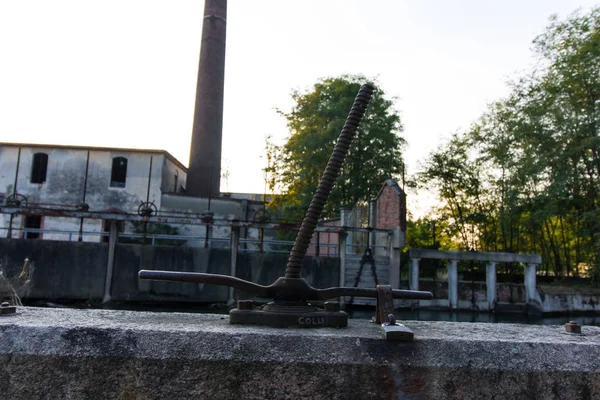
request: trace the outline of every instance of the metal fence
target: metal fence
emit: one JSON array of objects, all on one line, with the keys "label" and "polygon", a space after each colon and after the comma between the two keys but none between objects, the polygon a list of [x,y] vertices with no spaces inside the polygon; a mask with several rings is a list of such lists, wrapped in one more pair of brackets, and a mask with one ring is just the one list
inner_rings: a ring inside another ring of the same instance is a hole
[{"label": "metal fence", "polygon": [[[195,236],[155,234],[127,233],[118,233],[118,243],[134,243],[150,245],[165,245],[195,247],[230,248],[231,244],[230,238]],[[39,239],[63,241],[108,242],[109,232],[60,230],[24,228],[13,228],[11,237],[22,239]],[[294,245],[294,241],[249,239],[239,239],[238,251],[250,253],[289,253]],[[308,255],[326,254],[335,257],[339,256],[338,244],[311,242]],[[369,244],[365,243],[347,243],[346,248],[346,254],[362,254],[367,248]],[[377,245],[369,247],[387,253],[387,246]],[[8,228],[0,228],[0,235],[8,238]]]}]

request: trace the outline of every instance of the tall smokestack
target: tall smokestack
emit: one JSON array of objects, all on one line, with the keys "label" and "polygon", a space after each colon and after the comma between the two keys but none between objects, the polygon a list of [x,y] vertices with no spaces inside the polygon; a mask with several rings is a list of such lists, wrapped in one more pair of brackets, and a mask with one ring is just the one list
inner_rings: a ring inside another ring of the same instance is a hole
[{"label": "tall smokestack", "polygon": [[227,0],[205,0],[205,4],[198,77],[192,139],[190,152],[189,167],[186,182],[186,192],[194,196],[207,196],[220,194],[220,178],[223,116],[224,75],[225,65]]}]

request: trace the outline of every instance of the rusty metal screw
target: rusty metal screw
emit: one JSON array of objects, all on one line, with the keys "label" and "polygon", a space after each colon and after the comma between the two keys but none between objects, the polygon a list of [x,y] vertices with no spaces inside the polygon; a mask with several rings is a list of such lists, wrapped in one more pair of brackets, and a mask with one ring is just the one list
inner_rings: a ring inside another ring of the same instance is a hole
[{"label": "rusty metal screw", "polygon": [[300,278],[300,274],[302,263],[319,219],[332,188],[338,175],[356,131],[364,115],[367,107],[371,99],[374,88],[371,84],[366,84],[361,86],[340,134],[336,145],[327,165],[326,169],[321,178],[320,182],[299,230],[293,247],[288,260],[285,273],[285,278]]},{"label": "rusty metal screw", "polygon": [[581,334],[581,325],[574,321],[571,321],[566,324],[565,323],[565,328],[566,332],[571,333]]},{"label": "rusty metal screw", "polygon": [[254,306],[253,304],[253,300],[238,300],[237,304],[237,308],[240,310],[252,310]]},{"label": "rusty metal screw", "polygon": [[324,305],[325,311],[330,312],[339,312],[340,310],[340,306],[339,302],[335,301],[327,301],[329,302],[325,302]]}]

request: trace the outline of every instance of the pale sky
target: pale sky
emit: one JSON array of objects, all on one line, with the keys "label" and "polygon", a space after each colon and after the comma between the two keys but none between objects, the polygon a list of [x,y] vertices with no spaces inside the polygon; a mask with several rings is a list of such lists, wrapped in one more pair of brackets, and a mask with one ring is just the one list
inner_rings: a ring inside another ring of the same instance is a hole
[{"label": "pale sky", "polygon": [[[267,133],[282,141],[287,135],[285,122],[274,110],[291,108],[290,90],[308,88],[320,78],[349,73],[376,77],[387,94],[398,98],[396,104],[405,127],[403,134],[409,145],[405,156],[410,172],[415,172],[419,161],[445,137],[468,126],[482,114],[487,104],[509,93],[505,82],[532,67],[531,41],[544,30],[552,13],[564,18],[578,7],[587,12],[599,0],[436,0],[229,0],[228,13],[223,145],[223,167],[230,171],[229,181],[222,181],[221,191],[263,193],[264,139]],[[0,141],[165,149],[187,166],[192,125],[204,0],[0,0]]]}]

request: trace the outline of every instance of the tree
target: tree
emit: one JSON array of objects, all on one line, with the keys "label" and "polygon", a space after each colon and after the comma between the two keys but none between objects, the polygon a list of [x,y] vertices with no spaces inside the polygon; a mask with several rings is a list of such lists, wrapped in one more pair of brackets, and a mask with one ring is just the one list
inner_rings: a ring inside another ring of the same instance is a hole
[{"label": "tree", "polygon": [[[267,145],[269,164],[267,171],[271,189],[279,185],[284,191],[270,206],[277,208],[288,219],[301,219],[309,205],[360,86],[370,80],[362,76],[345,76],[321,79],[308,91],[295,91],[291,94],[295,104],[289,112],[279,111],[286,121],[290,133],[284,146]],[[382,88],[377,88],[356,135],[324,211],[324,216],[336,215],[340,207],[366,201],[375,196],[384,180],[400,174],[404,168],[402,149],[405,142],[398,134],[402,129],[399,113],[393,108],[393,101],[386,98]]]},{"label": "tree", "polygon": [[481,249],[541,253],[546,271],[558,277],[577,273],[586,267],[600,279],[600,8],[594,8],[587,14],[575,13],[563,22],[553,17],[545,32],[534,40],[534,51],[538,61],[535,71],[512,82],[512,92],[508,97],[492,104],[482,118],[467,131],[455,137],[431,155],[419,176],[438,190],[442,206],[439,212],[456,228],[448,232],[456,242],[466,243],[467,239],[476,240]]}]

